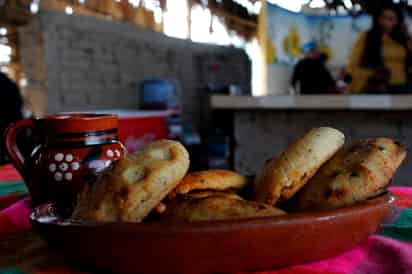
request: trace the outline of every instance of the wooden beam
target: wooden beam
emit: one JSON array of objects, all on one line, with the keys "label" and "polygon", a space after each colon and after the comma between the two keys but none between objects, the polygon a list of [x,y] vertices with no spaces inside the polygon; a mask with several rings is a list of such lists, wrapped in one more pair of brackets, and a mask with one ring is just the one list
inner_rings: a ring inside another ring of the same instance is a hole
[{"label": "wooden beam", "polygon": [[210,8],[211,12],[217,15],[224,17],[237,23],[241,25],[256,29],[257,27],[257,22],[251,21],[252,20],[247,20],[237,16],[224,11],[222,9]]},{"label": "wooden beam", "polygon": [[93,16],[100,17],[104,18],[104,15],[100,13],[91,10],[83,6],[75,5],[71,5],[68,3],[64,1],[52,0],[41,0],[40,3],[40,9],[43,10],[48,10],[65,11],[66,6],[71,6],[73,10],[74,13],[76,13],[87,16]]},{"label": "wooden beam", "polygon": [[30,5],[30,1],[28,0],[19,0],[21,1],[13,0],[8,0],[10,1],[5,1],[3,5],[0,5],[0,22],[4,24],[17,25],[21,25],[27,23],[30,19],[31,14],[30,13],[29,9]]}]

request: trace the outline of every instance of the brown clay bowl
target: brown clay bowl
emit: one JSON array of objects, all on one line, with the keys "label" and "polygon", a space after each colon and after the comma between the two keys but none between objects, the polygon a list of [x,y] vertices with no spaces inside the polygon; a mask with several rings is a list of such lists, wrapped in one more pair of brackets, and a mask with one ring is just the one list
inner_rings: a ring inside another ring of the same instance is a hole
[{"label": "brown clay bowl", "polygon": [[253,219],[238,221],[226,221],[168,225],[159,223],[94,223],[60,219],[53,214],[53,205],[47,204],[36,208],[31,215],[32,224],[51,245],[61,250],[65,256],[77,264],[97,270],[107,270],[117,273],[205,273],[268,270],[292,265],[305,263],[334,256],[353,247],[375,231],[393,204],[394,198],[388,193],[354,206],[332,211],[292,214],[287,216],[261,219]]}]

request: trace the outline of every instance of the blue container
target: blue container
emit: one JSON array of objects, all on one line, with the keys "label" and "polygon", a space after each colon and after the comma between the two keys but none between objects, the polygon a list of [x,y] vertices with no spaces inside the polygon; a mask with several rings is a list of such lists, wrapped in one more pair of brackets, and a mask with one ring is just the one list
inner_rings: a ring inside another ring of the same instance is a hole
[{"label": "blue container", "polygon": [[178,108],[179,104],[179,100],[177,92],[177,89],[175,84],[169,81],[163,80],[147,80],[142,83],[141,87],[142,91],[142,108],[147,109],[173,109]]}]

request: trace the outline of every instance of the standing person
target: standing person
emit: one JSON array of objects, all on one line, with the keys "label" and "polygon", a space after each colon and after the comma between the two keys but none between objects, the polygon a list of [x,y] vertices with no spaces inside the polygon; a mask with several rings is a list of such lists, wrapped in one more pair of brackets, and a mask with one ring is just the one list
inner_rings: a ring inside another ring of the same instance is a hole
[{"label": "standing person", "polygon": [[[21,119],[22,119],[22,110],[23,102],[22,97],[18,88],[16,84],[5,75],[4,73],[0,72],[0,134],[3,139],[4,132],[9,125],[9,124]],[[3,140],[0,149],[0,165],[6,162],[6,158],[4,142]]]},{"label": "standing person", "polygon": [[327,58],[321,54],[316,43],[314,42],[308,42],[303,47],[304,57],[297,63],[294,69],[291,84],[295,90],[299,90],[301,94],[316,94],[329,93],[333,92],[336,88],[336,84],[332,76],[326,67],[325,63]]},{"label": "standing person", "polygon": [[391,93],[404,93],[408,92],[408,72],[412,63],[412,56],[408,46],[410,39],[405,26],[403,10],[399,5],[391,4],[386,4],[374,15],[372,28],[368,31],[360,34],[353,46],[348,68],[353,80],[351,85],[349,91],[353,93],[366,92],[374,92],[370,90],[374,85],[372,82],[376,79],[381,79],[383,75],[382,72],[386,72],[386,75],[389,79],[387,88],[380,87],[380,90],[386,90]]}]

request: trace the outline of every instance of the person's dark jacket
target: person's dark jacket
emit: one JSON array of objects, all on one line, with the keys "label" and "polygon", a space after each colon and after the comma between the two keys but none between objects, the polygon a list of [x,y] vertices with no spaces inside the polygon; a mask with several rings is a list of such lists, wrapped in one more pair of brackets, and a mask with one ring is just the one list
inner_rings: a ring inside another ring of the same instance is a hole
[{"label": "person's dark jacket", "polygon": [[326,67],[322,59],[318,59],[304,58],[298,62],[294,69],[291,83],[294,88],[299,82],[301,94],[318,94],[333,93],[336,87],[335,81],[330,73]]},{"label": "person's dark jacket", "polygon": [[5,161],[4,143],[3,138],[4,132],[9,125],[14,122],[18,120],[22,119],[22,112],[23,100],[19,90],[16,84],[5,75],[4,73],[0,72],[0,132],[2,140],[2,145],[0,149],[0,163]]}]

